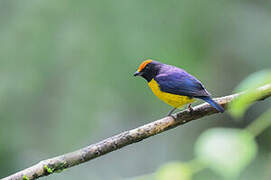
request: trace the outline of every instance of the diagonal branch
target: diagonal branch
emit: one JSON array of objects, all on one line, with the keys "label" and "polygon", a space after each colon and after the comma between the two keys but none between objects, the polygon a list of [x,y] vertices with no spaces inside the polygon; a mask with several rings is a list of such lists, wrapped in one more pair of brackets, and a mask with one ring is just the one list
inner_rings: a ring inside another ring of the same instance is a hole
[{"label": "diagonal branch", "polygon": [[[49,175],[55,172],[59,172],[64,169],[69,168],[88,161],[103,155],[121,148],[130,144],[138,142],[142,140],[178,126],[184,124],[193,120],[199,119],[202,117],[214,114],[218,112],[207,104],[208,103],[204,103],[193,108],[193,112],[190,114],[188,110],[184,110],[174,115],[175,118],[169,117],[164,118],[131,130],[123,132],[115,136],[106,139],[95,144],[93,144],[73,152],[62,155],[49,159],[42,161],[35,165],[10,176],[2,179],[3,180],[30,180]],[[215,99],[215,100],[227,110],[227,104],[231,102],[235,98],[243,94],[244,92],[240,93],[231,95]],[[261,93],[264,98],[258,99],[261,100],[271,96],[271,84],[268,84],[257,89]]]}]

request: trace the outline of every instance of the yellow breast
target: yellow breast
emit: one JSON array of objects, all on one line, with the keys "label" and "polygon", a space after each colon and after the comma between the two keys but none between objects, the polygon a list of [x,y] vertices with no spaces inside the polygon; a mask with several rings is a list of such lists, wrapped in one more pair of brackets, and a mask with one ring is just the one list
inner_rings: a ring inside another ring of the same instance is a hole
[{"label": "yellow breast", "polygon": [[164,101],[166,103],[176,108],[182,107],[183,105],[194,102],[195,100],[186,96],[177,95],[164,92],[161,91],[157,82],[153,79],[148,83],[148,84],[151,89],[156,96],[160,99]]}]

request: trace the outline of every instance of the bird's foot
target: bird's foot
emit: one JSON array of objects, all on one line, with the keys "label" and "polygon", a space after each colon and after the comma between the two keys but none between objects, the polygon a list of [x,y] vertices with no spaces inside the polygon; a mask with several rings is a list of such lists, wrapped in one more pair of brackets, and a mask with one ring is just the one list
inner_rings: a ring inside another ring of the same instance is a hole
[{"label": "bird's foot", "polygon": [[171,116],[172,114],[177,108],[173,108],[168,114],[168,116]]},{"label": "bird's foot", "polygon": [[170,117],[174,119],[176,122],[177,118],[173,115],[171,114],[167,116]]},{"label": "bird's foot", "polygon": [[175,108],[171,110],[168,114],[168,116],[172,117],[175,121],[176,119],[176,117],[172,115],[173,113],[177,108]]},{"label": "bird's foot", "polygon": [[189,103],[188,108],[190,114],[193,113],[194,110],[191,104],[190,105]]}]

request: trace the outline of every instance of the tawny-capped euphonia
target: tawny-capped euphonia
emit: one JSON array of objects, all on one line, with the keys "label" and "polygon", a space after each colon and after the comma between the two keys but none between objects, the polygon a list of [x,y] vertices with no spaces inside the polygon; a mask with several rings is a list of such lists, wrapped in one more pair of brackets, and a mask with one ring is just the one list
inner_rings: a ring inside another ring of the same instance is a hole
[{"label": "tawny-capped euphonia", "polygon": [[149,86],[153,92],[157,97],[165,102],[170,105],[174,107],[169,113],[170,116],[176,109],[181,107],[186,104],[189,104],[189,109],[193,110],[190,103],[194,102],[196,98],[204,100],[221,113],[224,112],[224,108],[213,100],[209,92],[205,88],[199,80],[182,69],[171,65],[164,64],[154,60],[149,59],[142,62],[138,69],[134,74],[134,76],[141,76],[147,80]]}]

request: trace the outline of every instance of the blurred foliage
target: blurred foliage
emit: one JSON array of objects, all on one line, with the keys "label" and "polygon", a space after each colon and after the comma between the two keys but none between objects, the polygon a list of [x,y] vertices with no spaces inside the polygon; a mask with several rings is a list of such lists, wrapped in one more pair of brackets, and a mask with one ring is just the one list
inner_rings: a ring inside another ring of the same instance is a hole
[{"label": "blurred foliage", "polygon": [[[77,149],[125,130],[133,128],[164,116],[170,108],[153,96],[142,79],[133,79],[132,75],[143,58],[153,58],[163,62],[181,67],[200,79],[213,96],[220,96],[230,94],[240,81],[250,74],[270,67],[271,25],[271,4],[269,0],[254,1],[250,0],[237,1],[233,0],[169,0],[129,1],[125,0],[105,1],[94,0],[88,1],[56,0],[0,0],[0,116],[1,120],[0,133],[0,178],[8,175],[42,160]],[[238,123],[225,114],[204,118],[204,121],[193,122],[181,128],[178,128],[110,154],[99,159],[68,170],[63,173],[46,177],[46,179],[91,179],[95,180],[128,178],[153,172],[164,163],[171,161],[187,161],[193,157],[193,146],[198,136],[207,129],[213,127],[244,127],[271,106],[269,101],[265,101],[253,106],[244,116],[245,121]],[[260,150],[256,159],[241,175],[241,179],[269,178],[271,163],[271,154],[270,130],[257,138]],[[196,179],[218,179],[215,174],[202,171]]]},{"label": "blurred foliage", "polygon": [[267,70],[263,70],[256,72],[255,72],[247,76],[235,89],[235,93],[242,92],[242,91],[246,91],[257,88],[266,84],[270,83],[271,79],[271,69],[265,69]]},{"label": "blurred foliage", "polygon": [[192,173],[190,168],[186,165],[178,162],[174,163],[173,162],[165,165],[159,169],[156,176],[156,180],[167,180],[171,179],[178,180],[190,180],[191,178]]},{"label": "blurred foliage", "polygon": [[266,96],[264,95],[270,93],[270,90],[266,90],[265,92],[258,92],[257,89],[258,87],[271,83],[271,70],[264,70],[259,72],[254,73],[246,78],[235,90],[236,92],[247,91],[244,95],[240,96],[237,100],[233,101],[230,105],[230,112],[233,116],[237,118],[243,116],[245,112],[251,104],[254,101],[261,98]]},{"label": "blurred foliage", "polygon": [[255,136],[259,135],[260,134],[266,129],[271,126],[271,119],[270,121],[271,113],[271,107],[269,110],[264,113],[251,124],[247,127],[247,130],[253,134]]},{"label": "blurred foliage", "polygon": [[215,128],[207,131],[202,134],[198,140],[195,149],[197,157],[209,166],[209,167],[223,176],[227,179],[236,178],[245,167],[255,158],[257,150],[257,146],[254,140],[252,135],[248,132],[235,129]]}]

